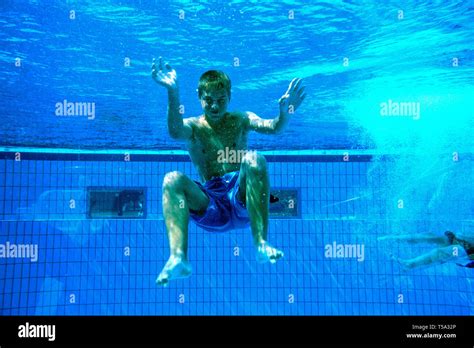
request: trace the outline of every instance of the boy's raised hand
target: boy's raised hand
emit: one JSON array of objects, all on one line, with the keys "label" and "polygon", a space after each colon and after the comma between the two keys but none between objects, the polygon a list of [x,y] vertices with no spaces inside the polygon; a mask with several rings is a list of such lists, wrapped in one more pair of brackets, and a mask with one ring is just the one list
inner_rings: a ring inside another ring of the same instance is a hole
[{"label": "boy's raised hand", "polygon": [[167,63],[164,64],[165,70],[163,67],[162,57],[159,57],[158,67],[156,66],[155,59],[153,59],[152,68],[152,78],[159,84],[163,86],[169,90],[177,89],[178,85],[177,72]]},{"label": "boy's raised hand", "polygon": [[294,78],[290,83],[288,89],[283,96],[279,99],[280,113],[290,114],[294,113],[299,106],[300,106],[306,95],[304,92],[305,87],[302,84],[302,79],[298,78]]}]

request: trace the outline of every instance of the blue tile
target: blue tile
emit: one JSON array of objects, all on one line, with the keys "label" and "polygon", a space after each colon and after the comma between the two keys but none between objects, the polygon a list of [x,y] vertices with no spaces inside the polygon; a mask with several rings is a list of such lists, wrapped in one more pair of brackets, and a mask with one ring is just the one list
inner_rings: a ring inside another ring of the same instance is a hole
[{"label": "blue tile", "polygon": [[[455,313],[465,314],[467,305],[460,303],[462,297],[451,294],[461,291],[469,293],[467,283],[453,284],[435,272],[428,277],[413,278],[414,293],[413,302],[402,307],[393,305],[393,293],[387,297],[387,289],[374,289],[382,272],[389,286],[393,288],[392,264],[375,259],[373,268],[360,265],[350,261],[325,259],[321,253],[314,253],[314,248],[323,248],[323,242],[337,241],[351,243],[360,239],[352,234],[359,230],[348,222],[271,221],[270,231],[276,231],[272,238],[288,253],[287,264],[277,265],[278,269],[254,264],[252,247],[247,234],[232,233],[220,236],[211,235],[190,226],[190,240],[194,246],[190,251],[198,272],[189,280],[174,285],[181,291],[198,288],[195,293],[189,293],[190,302],[185,306],[178,305],[175,298],[160,292],[147,290],[162,265],[156,266],[155,261],[165,259],[168,252],[162,221],[107,221],[80,223],[53,223],[48,227],[36,221],[24,223],[20,221],[6,227],[11,235],[27,235],[32,232],[37,240],[45,249],[45,259],[49,264],[18,264],[18,271],[3,265],[2,273],[21,274],[22,280],[48,275],[67,276],[64,293],[77,292],[79,301],[75,306],[56,306],[57,313],[72,314],[85,313],[102,314],[110,312],[116,314],[225,314],[231,313],[252,314],[342,314],[355,315],[362,314],[418,313],[422,314]],[[332,218],[367,211],[367,202],[374,211],[381,203],[362,199],[337,205],[333,204],[360,194],[358,190],[351,190],[365,175],[349,175],[359,168],[358,163],[315,163],[311,166],[289,163],[272,163],[272,185],[280,179],[279,171],[294,174],[297,170],[301,175],[290,179],[285,175],[286,183],[302,186],[302,210],[311,214],[327,213]],[[178,169],[190,174],[192,169],[189,163],[152,164],[147,162],[143,167],[147,172],[132,177],[122,171],[120,175],[110,172],[104,181],[110,185],[114,178],[122,180],[128,185],[148,185],[149,208],[161,214],[161,175],[144,176],[152,171],[167,168]],[[39,217],[50,218],[64,213],[81,219],[83,215],[71,213],[66,209],[67,197],[61,192],[49,194],[44,204],[50,203],[49,209],[41,208]],[[88,166],[87,176],[100,183],[103,171],[113,167],[112,163],[98,161]],[[21,206],[27,197],[33,199],[50,187],[33,186],[29,192],[24,190],[8,191],[22,199]],[[297,303],[293,306],[283,306],[274,299],[287,296],[287,284],[296,289]],[[242,246],[242,257],[236,259],[225,253],[226,248],[231,248],[235,241]],[[30,281],[13,284],[4,288],[19,288],[24,294],[38,286]],[[129,244],[135,249],[132,259],[124,259],[118,250]],[[428,290],[437,285],[432,280],[433,275],[444,284],[443,292]],[[339,305],[335,292],[342,293],[344,302],[353,302],[352,306]],[[329,174],[315,180],[315,175],[326,166]],[[148,306],[136,303],[143,300],[161,304]],[[85,203],[83,199],[77,202],[79,210],[84,212]],[[134,163],[132,167],[134,173],[140,171],[140,164]],[[56,187],[61,181],[61,175],[51,182]],[[367,269],[377,270],[377,274],[363,274]],[[11,312],[13,306],[9,304],[1,313]],[[107,289],[119,288],[117,296]],[[16,310],[27,314],[31,307]],[[352,280],[356,277],[361,285],[354,286]],[[30,306],[31,299],[22,303],[24,307]],[[238,302],[223,302],[230,297]],[[79,183],[78,175],[70,182]],[[305,267],[300,267],[303,259],[306,263]],[[0,208],[7,203],[1,200]],[[63,166],[57,162],[58,171]],[[31,175],[33,179],[43,175]]]}]

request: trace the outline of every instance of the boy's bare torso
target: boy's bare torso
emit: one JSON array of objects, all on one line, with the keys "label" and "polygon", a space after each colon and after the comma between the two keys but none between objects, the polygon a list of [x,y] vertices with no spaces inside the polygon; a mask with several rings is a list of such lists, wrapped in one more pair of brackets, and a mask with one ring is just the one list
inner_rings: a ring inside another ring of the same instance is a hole
[{"label": "boy's bare torso", "polygon": [[231,163],[222,160],[219,155],[221,151],[238,151],[247,149],[248,129],[247,125],[248,121],[244,113],[238,112],[228,112],[222,119],[212,126],[203,115],[196,117],[192,117],[185,120],[193,129],[193,133],[191,139],[187,142],[187,146],[192,162],[196,166],[202,181],[207,181],[214,177],[219,177],[230,172],[240,170],[240,161],[229,161],[236,163]]}]

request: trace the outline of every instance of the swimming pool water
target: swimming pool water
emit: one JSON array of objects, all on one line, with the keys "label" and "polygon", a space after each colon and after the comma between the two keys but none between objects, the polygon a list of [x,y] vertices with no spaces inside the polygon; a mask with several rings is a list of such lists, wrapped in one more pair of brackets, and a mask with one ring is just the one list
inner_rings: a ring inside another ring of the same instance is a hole
[{"label": "swimming pool water", "polygon": [[[473,6],[467,1],[368,2],[298,1],[273,2],[155,1],[61,1],[0,2],[0,116],[0,248],[14,244],[37,245],[37,261],[27,257],[0,257],[0,315],[473,315],[473,271],[450,263],[404,272],[389,254],[409,259],[430,250],[431,245],[404,246],[377,242],[377,237],[389,234],[443,233],[447,230],[473,234],[474,228],[473,146],[474,106]],[[181,144],[168,137],[166,122],[166,93],[149,77],[152,59],[162,56],[178,70],[185,117],[202,113],[196,94],[198,77],[208,69],[224,69],[233,80],[231,109],[253,111],[266,119],[278,116],[278,100],[293,77],[303,77],[308,96],[282,136],[250,135],[249,146],[267,157],[271,187],[298,190],[300,214],[292,219],[270,219],[269,234],[271,242],[285,251],[285,258],[275,265],[257,265],[248,229],[212,235],[190,224],[189,256],[195,273],[189,279],[172,282],[168,288],[158,288],[154,282],[169,254],[162,215],[161,188],[164,175],[176,169],[196,179],[197,174]],[[147,216],[142,219],[87,219],[87,189],[91,187],[144,187],[147,191]],[[353,245],[360,254],[329,257],[325,248],[344,244]],[[69,117],[58,111],[68,103],[86,103],[88,113]]]},{"label": "swimming pool water", "polygon": [[[162,56],[176,68],[180,79],[181,97],[186,116],[196,116],[201,112],[196,90],[199,77],[206,70],[217,68],[225,71],[232,79],[233,90],[230,108],[234,110],[250,110],[265,118],[277,117],[279,99],[293,77],[303,77],[308,95],[282,138],[254,134],[250,139],[250,147],[258,149],[327,149],[376,148],[382,151],[391,151],[403,145],[412,151],[422,138],[424,144],[435,145],[443,133],[472,150],[472,140],[466,136],[463,126],[472,123],[473,28],[471,7],[467,1],[369,2],[360,3],[323,1],[309,4],[304,1],[249,3],[245,1],[218,2],[210,1],[110,1],[47,2],[35,1],[25,2],[5,1],[1,3],[0,61],[3,67],[0,72],[0,111],[3,121],[0,127],[0,145],[82,149],[176,149],[182,146],[168,137],[165,120],[167,99],[164,91],[151,80],[150,71],[152,59]],[[421,118],[416,122],[408,117],[380,117],[380,104],[389,101],[421,103]],[[56,116],[56,104],[65,102],[95,103],[94,118]],[[435,140],[425,138],[435,135]]]}]

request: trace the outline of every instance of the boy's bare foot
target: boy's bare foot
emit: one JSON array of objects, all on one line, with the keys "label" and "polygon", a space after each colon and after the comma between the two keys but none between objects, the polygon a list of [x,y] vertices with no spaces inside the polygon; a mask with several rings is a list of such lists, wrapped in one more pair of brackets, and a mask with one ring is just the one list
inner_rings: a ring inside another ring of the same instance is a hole
[{"label": "boy's bare foot", "polygon": [[184,260],[182,256],[171,255],[160,274],[156,281],[156,285],[167,286],[169,281],[170,280],[182,278],[186,278],[190,276],[192,272],[191,264],[186,260]]},{"label": "boy's bare foot", "polygon": [[267,263],[265,262],[275,263],[281,258],[285,255],[283,252],[271,246],[268,242],[265,242],[258,245],[257,249],[256,258],[259,263]]}]

